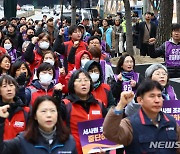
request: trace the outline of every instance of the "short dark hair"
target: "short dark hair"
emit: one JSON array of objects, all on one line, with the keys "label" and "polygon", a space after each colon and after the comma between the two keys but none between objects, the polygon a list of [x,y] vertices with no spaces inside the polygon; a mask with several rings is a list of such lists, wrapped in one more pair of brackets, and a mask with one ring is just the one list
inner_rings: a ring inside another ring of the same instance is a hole
[{"label": "short dark hair", "polygon": [[177,24],[172,24],[172,31],[180,30],[180,24],[179,24],[175,23]]},{"label": "short dark hair", "polygon": [[[8,58],[9,62],[10,60],[10,66],[11,64],[11,58],[8,54],[4,54],[0,56],[0,64],[2,63],[2,62],[5,57]],[[1,64],[0,66],[0,76],[2,73],[2,69]],[[10,70],[10,68],[8,71],[9,74]]]},{"label": "short dark hair", "polygon": [[98,34],[100,34],[100,37],[102,37],[102,33],[100,29],[98,28],[94,28],[92,31],[92,35],[94,35],[96,31]]},{"label": "short dark hair", "polygon": [[14,44],[13,40],[9,37],[5,37],[2,42],[2,46],[4,47],[4,44],[6,40],[9,40],[10,41],[12,45],[12,49],[14,49]]},{"label": "short dark hair", "polygon": [[12,64],[11,69],[11,73],[10,71],[11,76],[15,78],[16,73],[17,69],[18,69],[24,64],[28,72],[28,78],[30,78],[32,74],[30,69],[26,62],[25,62],[21,60],[17,60]]},{"label": "short dark hair", "polygon": [[135,61],[134,57],[128,54],[123,54],[125,55],[122,55],[118,61],[117,65],[116,69],[117,67],[116,73],[118,74],[123,71],[124,71],[122,67],[123,64],[126,57],[130,56],[132,59],[134,64],[133,65],[133,70],[135,66]]},{"label": "short dark hair", "polygon": [[79,25],[73,25],[69,27],[69,32],[68,30],[69,35],[73,35],[71,34],[78,29],[80,30],[81,29],[77,26]]},{"label": "short dark hair", "polygon": [[144,15],[148,14],[151,15],[152,15],[152,13],[148,11],[147,12],[146,11]]},{"label": "short dark hair", "polygon": [[59,61],[58,56],[56,53],[50,50],[48,50],[43,54],[42,58],[42,62],[43,62],[45,55],[50,53],[50,55],[51,53],[55,61],[54,66],[55,69],[58,69],[58,67],[62,67],[61,61]]},{"label": "short dark hair", "polygon": [[142,82],[141,83],[137,89],[136,96],[137,97],[143,97],[145,93],[146,93],[156,88],[161,91],[163,90],[163,88],[160,84],[159,82],[152,80],[148,79]]},{"label": "short dark hair", "polygon": [[13,84],[15,87],[16,93],[17,91],[18,85],[16,81],[12,76],[6,74],[2,75],[1,74],[0,81],[0,87],[2,87],[2,84],[5,79],[5,83],[9,84]]},{"label": "short dark hair", "polygon": [[88,79],[89,77],[90,83],[90,89],[89,94],[92,92],[93,88],[93,83],[91,78],[88,72],[84,70],[80,69],[78,70],[77,70],[74,72],[73,73],[70,78],[68,84],[68,89],[70,94],[74,94],[75,92],[74,87],[74,83],[77,78],[78,78],[80,73],[83,73]]},{"label": "short dark hair", "polygon": [[90,41],[96,39],[98,39],[100,44],[101,44],[101,40],[99,36],[91,36],[88,40],[87,42],[89,46]]},{"label": "short dark hair", "polygon": [[41,63],[39,67],[37,69],[37,77],[39,80],[39,76],[40,72],[45,71],[51,70],[52,68],[53,72],[53,80],[55,77],[55,71],[54,66],[51,65],[51,64],[44,62],[45,63]]},{"label": "short dark hair", "polygon": [[57,119],[56,128],[56,135],[59,142],[63,143],[68,140],[70,131],[69,130],[64,124],[61,117],[60,106],[56,99],[51,96],[45,95],[46,96],[41,96],[37,97],[32,108],[32,113],[31,111],[30,119],[27,125],[24,137],[25,137],[26,140],[32,143],[37,143],[39,134],[38,123],[36,119],[35,121],[35,116],[38,108],[41,103],[47,100],[52,102],[56,107],[58,115]]}]

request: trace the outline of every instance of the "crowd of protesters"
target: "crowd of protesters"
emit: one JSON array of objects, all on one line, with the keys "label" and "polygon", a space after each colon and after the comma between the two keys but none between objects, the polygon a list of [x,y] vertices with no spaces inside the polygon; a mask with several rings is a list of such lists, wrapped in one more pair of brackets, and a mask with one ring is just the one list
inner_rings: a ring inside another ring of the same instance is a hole
[{"label": "crowd of protesters", "polygon": [[[114,127],[118,128],[116,116],[121,115],[123,108],[127,105],[123,116],[130,116],[140,110],[148,120],[149,112],[146,112],[148,106],[144,107],[142,101],[147,92],[152,91],[160,97],[160,104],[163,99],[168,100],[177,100],[175,92],[172,86],[170,86],[168,81],[169,77],[168,70],[178,70],[180,65],[178,56],[180,52],[180,24],[174,24],[172,30],[172,39],[166,42],[160,47],[155,50],[154,46],[158,22],[152,17],[153,13],[147,12],[145,15],[145,21],[140,22],[138,17],[132,13],[133,41],[133,45],[137,45],[140,49],[140,56],[150,55],[152,57],[165,56],[166,66],[159,64],[153,64],[145,71],[145,78],[150,82],[142,83],[144,74],[141,74],[135,71],[135,61],[134,57],[126,53],[125,36],[126,30],[125,26],[126,22],[122,16],[117,15],[114,19],[110,16],[101,20],[98,18],[91,20],[86,18],[81,21],[78,21],[76,25],[71,25],[71,19],[68,17],[64,19],[62,24],[59,19],[55,21],[52,17],[48,19],[44,18],[39,21],[27,20],[26,17],[16,18],[12,17],[9,21],[4,18],[0,19],[0,150],[2,154],[26,153],[27,154],[33,152],[37,154],[48,153],[66,153],[81,154],[82,150],[80,140],[78,133],[78,122],[105,118],[108,111],[108,117],[104,124],[106,137],[118,143],[122,143],[126,146],[125,150],[129,151],[136,145],[134,137],[139,137],[127,131],[135,131],[136,123],[131,119],[124,124],[121,133],[128,127],[124,135],[127,139],[112,136],[107,125],[113,120],[109,118],[110,114],[115,120],[116,118]],[[109,59],[120,56],[115,72],[114,73]],[[169,121],[173,121],[172,125],[175,125],[173,120],[168,116]],[[113,134],[120,131],[114,129]],[[138,146],[143,146],[139,140]],[[118,117],[119,122],[123,117]],[[115,107],[113,116],[113,106],[117,106]],[[132,123],[133,127],[129,127],[130,123]],[[146,149],[142,152],[147,153]],[[153,124],[157,124],[156,120]],[[141,150],[137,149],[137,153]]]}]

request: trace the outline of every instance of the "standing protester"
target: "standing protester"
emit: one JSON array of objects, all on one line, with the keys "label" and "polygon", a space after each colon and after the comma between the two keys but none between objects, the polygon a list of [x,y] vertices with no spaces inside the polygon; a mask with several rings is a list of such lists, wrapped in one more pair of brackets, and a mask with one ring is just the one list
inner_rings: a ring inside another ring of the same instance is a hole
[{"label": "standing protester", "polygon": [[101,100],[105,107],[109,109],[111,106],[115,105],[115,101],[112,94],[111,88],[108,84],[104,83],[103,82],[103,74],[102,69],[100,63],[93,60],[91,60],[87,62],[84,67],[84,70],[88,72],[91,77],[91,78],[93,82],[93,89],[92,93],[94,97],[98,100]]},{"label": "standing protester", "polygon": [[119,24],[121,24],[119,16],[118,15],[115,19],[113,27],[112,27],[115,34],[115,57],[117,57],[122,54],[123,50],[123,30],[121,25]]},{"label": "standing protester", "polygon": [[[94,96],[90,93],[93,89],[93,85],[92,80],[88,73],[86,71],[82,70],[76,70],[72,75],[69,81],[68,87],[69,91],[69,95],[64,99],[63,100],[66,105],[67,112],[67,116],[66,124],[70,127],[71,131],[71,133],[73,136],[76,142],[76,146],[77,148],[78,154],[82,154],[82,149],[79,136],[78,133],[78,122],[81,122],[91,120],[99,119],[104,117],[106,113],[106,109],[105,109],[103,104],[94,98]],[[93,112],[96,111],[96,113]]]},{"label": "standing protester", "polygon": [[[122,92],[120,100],[117,106],[113,108],[111,108],[105,118],[103,126],[103,132],[106,138],[116,143],[124,145],[126,154],[154,153],[163,154],[173,154],[180,153],[180,149],[176,146],[176,142],[180,143],[180,128],[173,117],[169,115],[162,112],[161,108],[163,104],[162,91],[162,87],[157,81],[147,80],[141,84],[138,88],[137,93],[137,101],[141,104],[141,108],[138,112],[131,116],[127,118],[123,118],[124,107],[132,100],[134,96],[132,91],[126,92]],[[170,144],[169,143],[173,144],[172,148],[155,148],[152,144],[158,143],[158,145],[163,142]]]},{"label": "standing protester", "polygon": [[134,57],[128,54],[125,54],[121,56],[117,64],[117,74],[115,76],[116,80],[113,84],[112,87],[112,91],[113,95],[116,100],[116,102],[118,102],[120,98],[120,95],[122,91],[131,91],[131,89],[135,93],[139,84],[142,80],[142,78],[139,73],[135,72],[134,68],[135,66],[135,61]]},{"label": "standing protester", "polygon": [[25,52],[24,55],[25,60],[30,64],[30,71],[31,69],[32,73],[35,73],[35,69],[37,69],[41,63],[43,54],[44,53],[49,50],[50,50],[51,46],[50,45],[50,36],[48,34],[42,33],[37,37],[33,37],[31,42],[27,47]]},{"label": "standing protester", "polygon": [[153,49],[154,51],[154,44],[153,40],[154,41],[156,36],[156,32],[157,26],[153,23],[151,21],[151,12],[146,12],[145,15],[145,21],[140,23],[139,26],[139,32],[138,43],[137,48],[141,49],[140,50],[140,55],[143,56],[147,56],[145,55],[149,56],[150,53]]},{"label": "standing protester", "polygon": [[[25,107],[25,102],[21,102],[23,101],[17,96],[18,88],[17,81],[16,83],[15,79],[8,75],[2,75],[0,78],[0,106],[3,106],[8,104],[9,106],[8,113],[9,111],[9,117],[3,120],[4,122],[4,126],[3,139],[6,140],[12,139],[16,137],[19,133],[25,130],[27,124],[28,116],[30,110],[29,107]],[[24,93],[25,95],[25,92]]]},{"label": "standing protester", "polygon": [[180,77],[180,44],[180,24],[173,24],[172,27],[172,36],[170,40],[165,42],[159,47],[154,50],[151,50],[150,55],[151,58],[155,58],[158,57],[163,56],[165,60],[165,63],[167,67],[169,73],[169,77],[171,78],[175,78]]},{"label": "standing protester", "polygon": [[0,59],[0,75],[5,74],[9,74],[10,73],[11,63],[11,57],[7,54],[5,54],[1,56]]},{"label": "standing protester", "polygon": [[25,132],[19,134],[15,139],[3,142],[3,132],[5,128],[4,123],[5,118],[8,118],[9,114],[8,110],[9,110],[10,105],[5,105],[1,107],[0,108],[0,148],[1,154],[33,154],[31,153],[38,154],[49,154],[66,153],[77,154],[76,148],[75,146],[75,142],[71,135],[70,136],[69,131],[70,130],[65,127],[60,114],[60,109],[59,105],[53,97],[47,96],[44,96],[37,98],[33,107],[31,116]]},{"label": "standing protester", "polygon": [[[61,28],[59,32],[59,34],[56,39],[54,45],[54,51],[58,52],[59,53],[63,56],[63,64],[65,68],[65,69],[67,73],[68,67],[67,58],[69,54],[72,47],[74,46],[75,42],[78,42],[75,44],[77,44],[75,48],[77,48],[75,54],[75,55],[82,50],[87,50],[87,44],[81,40],[82,36],[82,33],[80,29],[77,25],[72,25],[74,26],[70,26],[68,31],[69,33],[69,37],[71,38],[70,41],[64,42],[63,43],[64,28]],[[74,64],[71,66],[74,67]]]}]

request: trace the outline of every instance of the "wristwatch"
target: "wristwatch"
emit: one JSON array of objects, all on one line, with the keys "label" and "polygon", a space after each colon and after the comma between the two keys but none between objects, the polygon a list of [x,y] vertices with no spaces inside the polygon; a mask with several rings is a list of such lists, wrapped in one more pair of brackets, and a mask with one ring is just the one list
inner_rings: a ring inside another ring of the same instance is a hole
[{"label": "wristwatch", "polygon": [[114,109],[114,113],[117,115],[119,115],[123,113],[125,111],[123,110],[118,110]]}]

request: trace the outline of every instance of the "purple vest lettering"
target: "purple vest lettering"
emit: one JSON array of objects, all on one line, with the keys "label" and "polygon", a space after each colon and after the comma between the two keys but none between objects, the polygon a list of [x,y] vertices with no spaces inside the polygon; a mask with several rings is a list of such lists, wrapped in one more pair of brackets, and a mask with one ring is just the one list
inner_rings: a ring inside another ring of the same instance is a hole
[{"label": "purple vest lettering", "polygon": [[180,45],[176,45],[168,41],[165,43],[166,48],[165,55],[165,57],[166,65],[172,67],[179,67],[180,65]]},{"label": "purple vest lettering", "polygon": [[130,81],[123,81],[122,84],[123,85],[122,88],[123,91],[132,91],[132,88],[130,84]]}]

